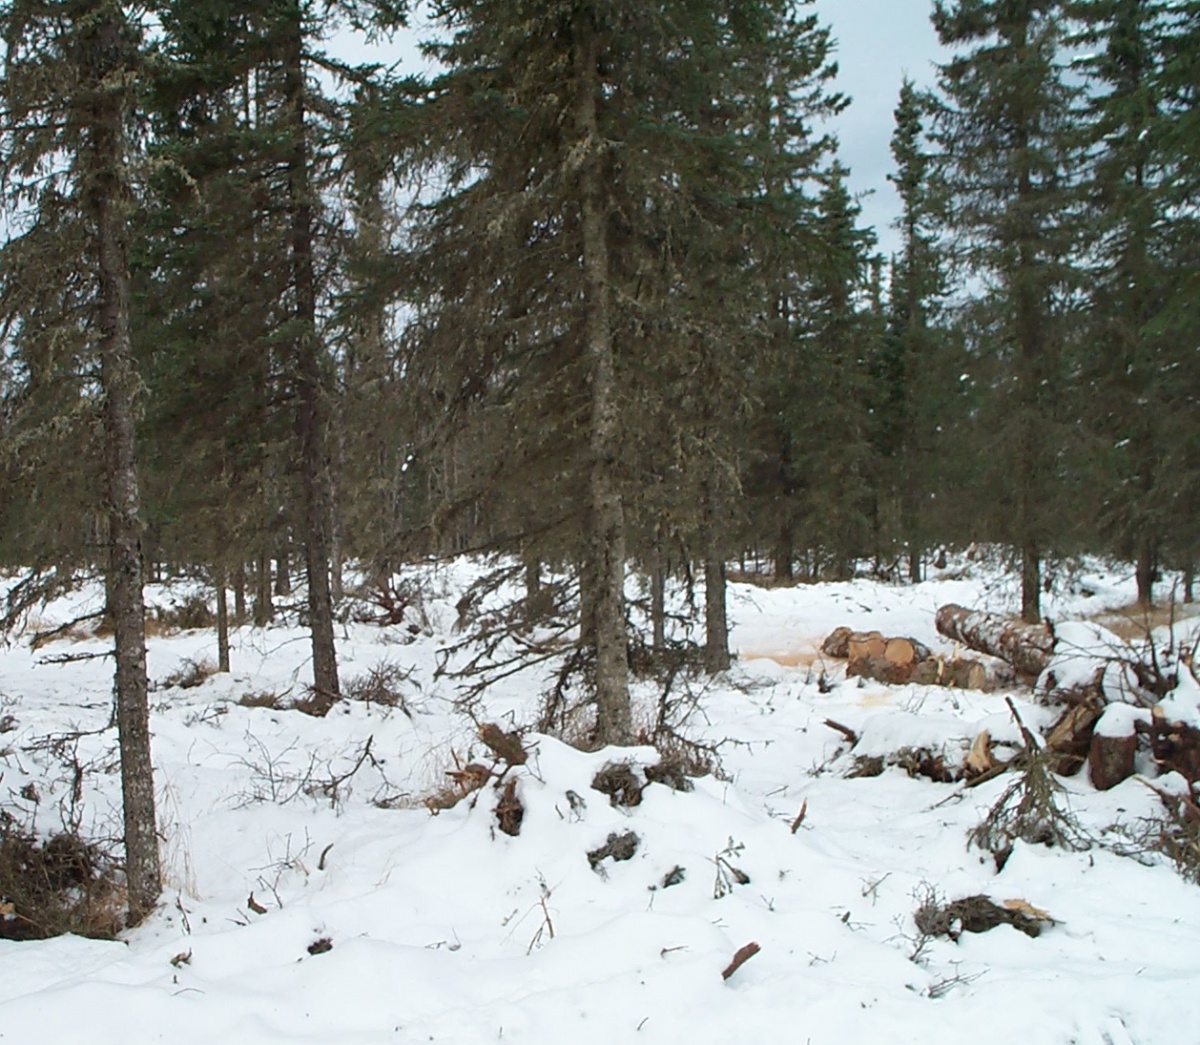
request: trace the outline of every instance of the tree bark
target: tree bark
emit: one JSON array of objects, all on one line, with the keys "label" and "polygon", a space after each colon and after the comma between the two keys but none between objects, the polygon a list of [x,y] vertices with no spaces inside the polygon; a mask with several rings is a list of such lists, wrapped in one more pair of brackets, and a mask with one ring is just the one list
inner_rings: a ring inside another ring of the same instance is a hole
[{"label": "tree bark", "polygon": [[791,582],[794,578],[794,540],[792,526],[787,522],[783,522],[780,526],[776,536],[775,547],[773,554],[773,563],[774,577],[776,581]]},{"label": "tree bark", "polygon": [[579,95],[576,127],[583,156],[580,177],[584,326],[584,350],[590,377],[590,442],[588,574],[587,594],[592,602],[590,616],[595,654],[595,679],[597,710],[596,741],[602,744],[628,743],[632,732],[629,692],[625,602],[625,532],[624,507],[617,476],[620,428],[612,331],[605,194],[602,179],[603,145],[599,130],[596,100],[598,90],[598,49],[595,33],[586,29],[576,48]]},{"label": "tree bark", "polygon": [[710,553],[705,563],[705,625],[706,629],[705,668],[708,673],[715,674],[728,670],[731,663],[728,641],[726,569],[724,561]]},{"label": "tree bark", "polygon": [[728,670],[731,662],[728,639],[726,566],[722,552],[716,500],[711,483],[705,482],[702,486],[703,523],[706,543],[704,568],[705,582],[705,668],[708,673],[715,674]]},{"label": "tree bark", "polygon": [[231,669],[230,664],[229,619],[228,600],[226,586],[226,571],[222,565],[214,569],[215,585],[218,652],[218,673],[229,673]]},{"label": "tree bark", "polygon": [[1152,541],[1148,535],[1142,534],[1138,538],[1135,569],[1138,605],[1144,609],[1150,609],[1153,604],[1153,591],[1156,569],[1156,556]]},{"label": "tree bark", "polygon": [[966,645],[971,649],[1004,659],[1023,675],[1036,677],[1047,667],[1054,649],[1055,639],[1053,634],[1045,625],[1029,625],[1000,616],[980,611],[974,611],[949,603],[938,610],[935,624],[940,634]]},{"label": "tree bark", "polygon": [[331,545],[331,483],[327,447],[329,407],[316,328],[317,309],[313,238],[313,190],[310,182],[305,77],[303,63],[303,17],[299,5],[293,2],[289,11],[288,48],[285,56],[284,89],[291,122],[291,151],[287,162],[291,234],[290,251],[296,317],[299,332],[294,346],[298,407],[296,423],[302,496],[302,525],[308,595],[309,622],[313,662],[313,686],[325,698],[336,698],[340,693],[335,646],[330,575]]},{"label": "tree bark", "polygon": [[116,712],[120,750],[129,922],[136,925],[152,911],[162,890],[150,745],[140,496],[136,450],[134,398],[137,386],[129,329],[129,263],[126,230],[130,201],[125,169],[126,149],[123,126],[127,106],[120,83],[127,74],[129,57],[122,12],[108,4],[97,4],[91,9],[86,70],[92,101],[87,114],[90,152],[86,159],[89,214],[94,226],[97,269],[99,352],[105,438],[109,553],[107,575],[108,611],[114,629]]},{"label": "tree bark", "polygon": [[247,609],[246,598],[246,569],[245,562],[239,559],[233,574],[234,606],[234,620],[239,623],[244,623]]},{"label": "tree bark", "polygon": [[290,596],[292,592],[290,556],[287,546],[286,539],[282,539],[275,561],[275,583],[274,592],[276,596],[283,597]]},{"label": "tree bark", "polygon": [[273,620],[274,615],[272,597],[271,558],[266,552],[260,552],[255,569],[255,586],[253,606],[253,624],[258,627],[264,627]]}]

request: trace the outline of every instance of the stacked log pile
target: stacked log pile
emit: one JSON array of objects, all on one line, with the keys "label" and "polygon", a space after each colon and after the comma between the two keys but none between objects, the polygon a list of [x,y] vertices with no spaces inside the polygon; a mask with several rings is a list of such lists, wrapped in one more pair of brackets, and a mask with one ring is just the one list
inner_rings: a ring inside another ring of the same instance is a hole
[{"label": "stacked log pile", "polygon": [[830,634],[822,646],[822,652],[829,656],[848,660],[846,676],[867,678],[891,684],[911,683],[981,689],[990,689],[993,681],[982,663],[971,659],[935,657],[921,641],[907,637],[886,637],[880,631],[859,632],[840,626]]},{"label": "stacked log pile", "polygon": [[[1179,772],[1193,786],[1200,785],[1200,728],[1170,718],[1159,703],[1161,686],[1138,693],[1105,691],[1106,673],[1115,660],[1126,667],[1133,678],[1141,679],[1137,654],[1130,648],[1115,649],[1111,656],[1097,657],[1091,680],[1060,689],[1050,680],[1042,699],[1063,705],[1062,713],[1045,735],[1045,748],[1055,756],[1055,771],[1070,776],[1086,767],[1090,782],[1099,790],[1108,790],[1133,775],[1138,750],[1146,751],[1160,772]],[[836,629],[821,647],[825,655],[848,659],[847,674],[894,684],[911,683],[986,690],[995,687],[995,675],[978,659],[937,657],[916,639],[885,636],[877,631],[857,632],[845,627]],[[1048,622],[1035,625],[951,604],[936,611],[937,632],[974,651],[999,660],[1012,668],[1012,679],[1032,686],[1040,677],[1049,681],[1056,650],[1056,632]],[[990,739],[983,733],[971,750],[975,763],[966,768],[967,777],[989,777],[1005,768],[991,759]],[[1186,658],[1180,661],[1180,671],[1193,671]]]}]

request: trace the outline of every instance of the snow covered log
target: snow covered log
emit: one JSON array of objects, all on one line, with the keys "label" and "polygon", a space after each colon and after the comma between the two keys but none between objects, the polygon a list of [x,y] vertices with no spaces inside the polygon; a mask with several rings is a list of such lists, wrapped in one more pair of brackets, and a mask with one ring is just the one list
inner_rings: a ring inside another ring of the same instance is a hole
[{"label": "snow covered log", "polygon": [[1024,676],[1037,677],[1046,667],[1054,650],[1055,636],[1047,625],[1031,625],[1001,616],[980,611],[973,611],[954,604],[948,604],[938,609],[935,621],[938,632],[975,650],[1005,660]]}]

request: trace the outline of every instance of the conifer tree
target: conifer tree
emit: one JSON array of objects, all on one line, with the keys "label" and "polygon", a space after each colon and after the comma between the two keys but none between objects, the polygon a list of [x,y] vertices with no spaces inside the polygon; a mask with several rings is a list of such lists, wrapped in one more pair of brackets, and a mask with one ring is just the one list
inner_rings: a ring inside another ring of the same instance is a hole
[{"label": "conifer tree", "polygon": [[[138,17],[116,0],[12,0],[0,6],[0,32],[4,41],[4,101],[3,182],[22,228],[7,245],[20,263],[4,274],[5,325],[18,350],[43,349],[59,335],[87,361],[80,370],[55,376],[75,381],[80,405],[99,391],[100,461],[104,484],[97,510],[105,517],[107,611],[114,629],[116,719],[119,733],[129,918],[135,924],[152,910],[161,889],[150,744],[144,624],[141,503],[135,434],[137,381],[129,330],[132,87],[143,53]],[[59,310],[65,299],[59,292],[37,293],[25,281],[46,279],[47,275],[63,275],[75,291],[69,298],[83,313]],[[24,248],[38,243],[51,249],[40,272]],[[56,228],[68,234],[56,242],[45,233]],[[81,249],[68,259],[62,256],[63,247]]]},{"label": "conifer tree", "polygon": [[1158,323],[1170,297],[1170,245],[1174,205],[1167,182],[1172,173],[1164,152],[1166,133],[1161,76],[1173,5],[1158,0],[1090,0],[1072,8],[1083,28],[1077,40],[1087,53],[1077,64],[1084,69],[1089,86],[1084,124],[1090,155],[1088,179],[1091,328],[1098,347],[1085,362],[1093,424],[1106,442],[1113,473],[1104,498],[1104,521],[1117,549],[1135,559],[1139,603],[1149,606],[1161,550],[1169,535],[1170,476],[1166,475],[1172,398],[1179,363],[1177,343]]},{"label": "conifer tree", "polygon": [[947,190],[947,219],[970,270],[984,285],[996,314],[994,353],[1008,365],[998,392],[1005,398],[1001,409],[1007,527],[1006,534],[1021,558],[1021,614],[1028,621],[1040,620],[1041,562],[1056,538],[1056,518],[1063,508],[1056,500],[1055,414],[1065,389],[1055,323],[1063,308],[1070,279],[1069,257],[1073,242],[1070,127],[1073,90],[1065,83],[1060,63],[1062,4],[1059,0],[937,0],[932,19],[942,45],[964,49],[941,68],[935,138],[941,149],[942,176]]},{"label": "conifer tree", "polygon": [[[754,243],[746,219],[760,172],[749,159],[767,138],[753,107],[763,101],[768,61],[786,70],[783,47],[764,52],[770,41],[813,36],[816,24],[781,3],[532,3],[464,2],[440,5],[449,38],[431,49],[449,71],[434,81],[426,113],[431,152],[447,173],[447,191],[424,212],[410,272],[423,298],[410,371],[430,397],[500,445],[474,442],[474,501],[503,499],[502,547],[580,563],[581,641],[593,663],[599,741],[623,740],[629,735],[624,582],[631,535],[675,533],[700,559],[715,562],[723,553],[711,519],[725,507],[728,485],[702,495],[700,476],[735,477],[739,467],[723,444],[725,375],[736,371],[747,326],[762,325],[743,293]],[[779,85],[781,99],[801,90],[795,78]],[[797,57],[801,65],[824,53],[811,47]]]},{"label": "conifer tree", "polygon": [[898,530],[907,552],[909,579],[915,583],[921,580],[921,554],[927,535],[922,506],[931,489],[930,466],[932,429],[937,425],[931,390],[947,378],[938,372],[939,337],[934,324],[946,286],[936,239],[937,199],[933,179],[933,157],[926,151],[924,117],[926,106],[912,80],[904,79],[897,104],[891,149],[897,170],[889,176],[899,195],[902,210],[895,226],[900,234],[900,253],[892,260],[886,336],[880,362],[880,401],[877,413],[877,426],[886,478],[884,483],[898,507]]}]

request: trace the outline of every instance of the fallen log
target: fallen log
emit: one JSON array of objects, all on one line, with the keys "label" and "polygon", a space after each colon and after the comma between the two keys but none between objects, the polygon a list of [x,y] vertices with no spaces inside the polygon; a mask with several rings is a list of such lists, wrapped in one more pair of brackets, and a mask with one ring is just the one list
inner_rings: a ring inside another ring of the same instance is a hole
[{"label": "fallen log", "polygon": [[998,657],[1010,664],[1022,675],[1036,678],[1047,667],[1055,646],[1055,636],[1047,625],[1031,625],[994,614],[970,610],[954,604],[947,604],[937,611],[935,622],[939,633],[963,644],[976,651]]}]

